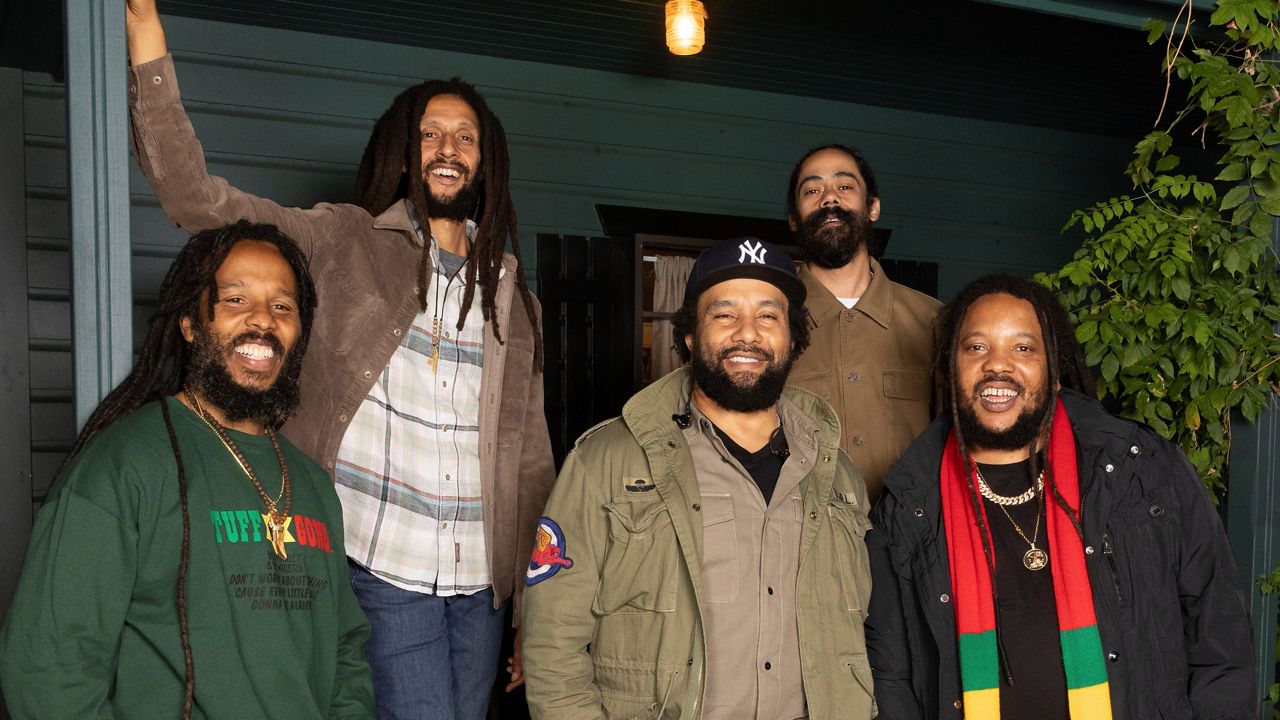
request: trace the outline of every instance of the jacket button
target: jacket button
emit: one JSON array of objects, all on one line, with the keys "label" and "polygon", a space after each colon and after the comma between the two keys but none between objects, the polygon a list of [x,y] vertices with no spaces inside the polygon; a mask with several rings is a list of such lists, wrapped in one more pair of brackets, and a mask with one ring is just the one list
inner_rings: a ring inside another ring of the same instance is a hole
[{"label": "jacket button", "polygon": [[675,442],[669,440],[667,444],[669,448],[673,449],[677,446]]},{"label": "jacket button", "polygon": [[859,372],[853,371],[854,372],[849,372],[847,376],[849,381],[858,381],[861,377]]},{"label": "jacket button", "polygon": [[701,507],[699,503],[693,503],[691,507],[693,511],[698,512],[700,511]]},{"label": "jacket button", "polygon": [[401,336],[402,334],[402,330],[398,328],[392,330],[392,334],[397,337]]},{"label": "jacket button", "polygon": [[366,370],[362,372],[362,376],[366,379],[368,379],[372,377],[372,373],[370,370]]},{"label": "jacket button", "polygon": [[765,670],[770,670],[772,666],[770,662],[766,661],[763,666]]},{"label": "jacket button", "polygon": [[1107,463],[1104,468],[1107,473],[1111,473],[1114,471],[1115,467],[1113,464]]},{"label": "jacket button", "polygon": [[923,509],[921,508],[915,508],[914,511],[914,515],[917,517],[923,517],[925,513]]},{"label": "jacket button", "polygon": [[1129,452],[1131,455],[1136,456],[1140,454],[1141,452],[1140,448],[1136,445],[1130,446]]},{"label": "jacket button", "polygon": [[1107,660],[1113,663],[1117,662],[1119,658],[1119,653],[1112,651],[1107,653]]},{"label": "jacket button", "polygon": [[1153,518],[1162,518],[1166,513],[1165,508],[1158,504],[1152,504],[1149,509],[1149,515]]},{"label": "jacket button", "polygon": [[864,436],[854,436],[852,440],[854,444],[860,446],[864,444],[865,440]]},{"label": "jacket button", "polygon": [[339,421],[345,423],[348,421],[348,416],[345,414],[341,414],[339,417]]},{"label": "jacket button", "polygon": [[1095,553],[1093,546],[1085,546],[1084,551],[1086,555],[1091,555]]},{"label": "jacket button", "polygon": [[823,460],[824,463],[829,463],[831,460],[831,456],[829,455],[824,455]]},{"label": "jacket button", "polygon": [[814,519],[815,520],[817,519],[817,515],[816,511],[811,511],[809,514],[810,519]]},{"label": "jacket button", "polygon": [[949,595],[944,593],[940,597],[940,601],[943,603],[949,603],[950,597]]},{"label": "jacket button", "polygon": [[953,702],[953,707],[958,710],[962,708],[962,704],[961,700],[958,699]]}]

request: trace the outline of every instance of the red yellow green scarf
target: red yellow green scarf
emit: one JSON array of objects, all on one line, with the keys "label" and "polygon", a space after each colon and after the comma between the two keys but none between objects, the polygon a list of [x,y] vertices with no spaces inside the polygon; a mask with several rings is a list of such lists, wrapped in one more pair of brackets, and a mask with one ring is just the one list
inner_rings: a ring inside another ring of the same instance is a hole
[{"label": "red yellow green scarf", "polygon": [[[1072,509],[1081,507],[1075,443],[1068,418],[1060,400],[1055,407],[1048,453],[1048,470],[1045,474],[1046,525],[1063,663],[1067,684],[1070,717],[1074,720],[1106,720],[1111,717],[1109,688],[1082,544],[1066,512],[1053,500],[1052,484]],[[965,716],[966,720],[997,720],[1000,716],[999,687],[1000,670],[992,582],[954,430],[945,446],[941,474],[941,495],[952,582]],[[984,504],[977,504],[987,528]]]}]

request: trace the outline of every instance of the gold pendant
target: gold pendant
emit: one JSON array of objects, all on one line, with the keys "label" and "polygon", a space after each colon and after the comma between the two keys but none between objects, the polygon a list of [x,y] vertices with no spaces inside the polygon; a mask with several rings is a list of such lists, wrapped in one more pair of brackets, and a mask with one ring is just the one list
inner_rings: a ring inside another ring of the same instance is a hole
[{"label": "gold pendant", "polygon": [[1035,571],[1039,571],[1048,565],[1048,557],[1044,550],[1038,548],[1032,545],[1030,549],[1024,553],[1023,560],[1024,565],[1028,570]]},{"label": "gold pendant", "polygon": [[267,523],[267,535],[274,552],[282,559],[287,559],[287,553],[285,549],[285,527],[288,522],[289,518],[276,511],[272,511],[268,514]]},{"label": "gold pendant", "polygon": [[432,342],[433,347],[432,354],[428,362],[431,368],[433,375],[437,374],[437,370],[440,354],[440,336],[442,329],[442,323],[439,317],[433,317]]}]

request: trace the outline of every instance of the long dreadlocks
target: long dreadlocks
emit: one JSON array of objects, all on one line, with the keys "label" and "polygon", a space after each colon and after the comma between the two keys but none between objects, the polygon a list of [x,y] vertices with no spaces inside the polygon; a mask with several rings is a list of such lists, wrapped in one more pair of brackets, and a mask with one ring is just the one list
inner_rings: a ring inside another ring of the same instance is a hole
[{"label": "long dreadlocks", "polygon": [[[149,320],[148,332],[138,361],[130,373],[96,408],[81,431],[68,458],[74,457],[90,440],[118,420],[148,403],[176,393],[185,386],[192,349],[182,336],[181,323],[183,318],[200,318],[200,297],[205,292],[207,317],[212,318],[218,298],[216,272],[234,245],[245,239],[273,244],[288,262],[295,276],[301,333],[291,352],[305,354],[317,300],[305,256],[295,242],[271,224],[255,224],[242,220],[234,224],[202,232],[192,237],[179,253],[166,275],[159,292],[158,307]],[[185,468],[166,402],[160,405],[177,468],[177,479],[183,526],[181,556],[177,576],[176,605],[179,617],[179,630],[184,659],[185,683],[182,719],[191,719],[194,702],[195,670],[187,615],[186,584],[190,555],[190,525]]]},{"label": "long dreadlocks", "polygon": [[[420,121],[431,98],[441,94],[459,97],[475,111],[480,123],[480,183],[482,194],[477,210],[477,230],[466,266],[465,289],[462,308],[471,307],[477,283],[481,286],[481,304],[484,321],[489,322],[498,341],[503,342],[495,305],[499,274],[508,239],[517,262],[515,281],[533,333],[535,368],[542,370],[543,344],[531,294],[525,280],[518,237],[516,215],[509,191],[509,161],[505,131],[476,88],[458,78],[427,81],[404,90],[377,122],[363,155],[356,177],[357,204],[376,216],[401,199],[409,200],[414,218],[424,233],[430,226],[428,215],[428,191],[422,173]],[[427,310],[430,263],[428,246],[425,242],[419,265],[418,295],[422,312]],[[464,329],[466,312],[460,315],[456,329]]]},{"label": "long dreadlocks", "polygon": [[[972,509],[977,522],[990,577],[996,578],[994,555],[978,489],[975,482],[975,470],[959,416],[959,406],[966,388],[961,387],[958,378],[957,358],[961,340],[960,331],[971,308],[980,299],[993,294],[1005,294],[1027,301],[1034,310],[1045,346],[1047,370],[1045,380],[1046,410],[1037,429],[1029,464],[1029,479],[1033,485],[1042,470],[1049,474],[1045,484],[1083,542],[1080,508],[1071,508],[1060,492],[1045,458],[1059,386],[1070,388],[1091,396],[1094,392],[1093,378],[1085,362],[1067,312],[1047,288],[1027,278],[1001,273],[984,276],[970,283],[939,315],[935,366],[942,371],[952,421]],[[998,650],[1002,669],[1010,673],[1002,641],[997,633]],[[994,582],[991,589],[999,626],[999,603]]]}]

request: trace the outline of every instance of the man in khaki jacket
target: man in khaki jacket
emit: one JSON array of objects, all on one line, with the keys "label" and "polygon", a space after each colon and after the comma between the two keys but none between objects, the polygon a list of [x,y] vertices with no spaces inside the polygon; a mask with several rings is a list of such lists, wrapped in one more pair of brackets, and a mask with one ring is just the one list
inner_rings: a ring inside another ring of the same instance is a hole
[{"label": "man in khaki jacket", "polygon": [[791,363],[809,343],[803,312],[804,288],[789,257],[760,240],[746,238],[723,243],[702,253],[691,272],[683,306],[673,320],[679,351],[693,367],[678,369],[631,398],[620,416],[587,432],[568,457],[541,520],[526,577],[524,650],[529,704],[534,718],[854,719],[869,719],[875,711],[862,625],[871,589],[865,544],[868,503],[864,482],[838,445],[838,423],[828,404],[806,391],[784,387]]},{"label": "man in khaki jacket", "polygon": [[868,249],[872,222],[880,218],[880,200],[874,172],[858,150],[839,144],[810,149],[795,166],[788,187],[788,219],[805,262],[798,273],[807,290],[807,308],[812,334],[812,347],[797,361],[789,382],[823,396],[835,409],[841,423],[840,444],[862,473],[873,501],[879,497],[884,477],[903,451],[930,421],[938,404],[932,372],[933,321],[941,304],[935,299],[891,281]]}]

